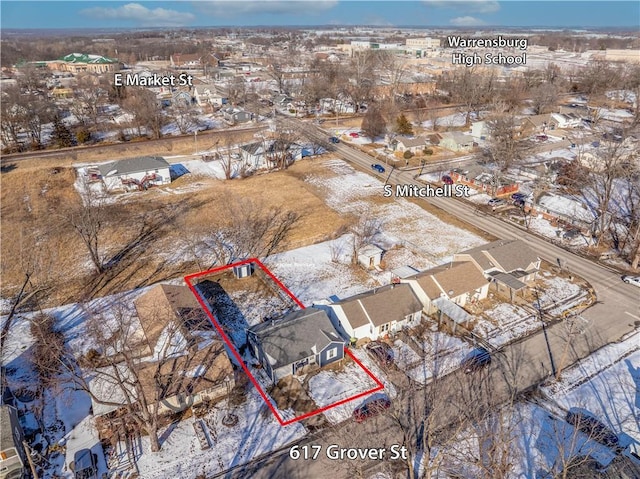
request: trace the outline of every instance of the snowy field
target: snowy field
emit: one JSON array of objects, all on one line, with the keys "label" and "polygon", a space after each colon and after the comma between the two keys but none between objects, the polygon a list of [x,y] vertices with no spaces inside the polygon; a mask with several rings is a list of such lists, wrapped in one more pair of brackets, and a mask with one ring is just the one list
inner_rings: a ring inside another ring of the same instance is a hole
[{"label": "snowy field", "polygon": [[356,171],[342,160],[332,160],[326,164],[339,176],[327,178],[309,176],[306,181],[323,188],[328,192],[326,203],[338,213],[369,217],[381,224],[381,232],[374,238],[374,242],[385,250],[397,245],[402,245],[414,252],[423,256],[434,266],[443,262],[445,258],[456,252],[474,247],[484,243],[482,239],[465,230],[445,223],[416,205],[403,199],[399,199],[391,203],[379,205],[372,205],[369,200],[383,195],[383,183],[370,175]]}]

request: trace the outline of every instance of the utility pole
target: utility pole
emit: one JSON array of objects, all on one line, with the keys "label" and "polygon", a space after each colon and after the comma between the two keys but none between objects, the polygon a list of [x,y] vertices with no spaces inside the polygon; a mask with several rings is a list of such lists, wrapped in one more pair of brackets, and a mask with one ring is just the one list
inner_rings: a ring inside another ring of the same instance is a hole
[{"label": "utility pole", "polygon": [[544,320],[542,315],[542,311],[540,303],[539,292],[537,287],[533,290],[535,291],[537,306],[536,308],[538,312],[539,318],[542,324],[543,333],[548,351],[553,376],[556,376],[556,370],[552,352],[551,349],[546,328],[546,324]]},{"label": "utility pole", "polygon": [[195,150],[194,151],[194,155],[196,155],[198,150],[197,145],[197,130],[195,130],[194,133],[194,146]]},{"label": "utility pole", "polygon": [[25,450],[25,454],[29,463],[30,468],[34,479],[38,479],[38,477],[36,469],[31,456],[31,450],[29,446],[26,441],[23,440],[22,442],[24,450]]}]

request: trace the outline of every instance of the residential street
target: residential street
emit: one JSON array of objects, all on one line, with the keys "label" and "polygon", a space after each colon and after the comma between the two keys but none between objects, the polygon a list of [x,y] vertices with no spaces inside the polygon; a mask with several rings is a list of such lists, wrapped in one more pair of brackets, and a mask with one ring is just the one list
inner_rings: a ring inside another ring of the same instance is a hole
[{"label": "residential street", "polygon": [[[439,380],[439,391],[456,391],[448,400],[449,409],[437,415],[442,427],[456,420],[465,405],[460,400],[470,388],[486,387],[493,404],[500,404],[509,398],[509,383],[514,384],[519,392],[534,386],[551,373],[550,351],[557,369],[566,367],[603,345],[617,340],[640,326],[640,302],[637,288],[622,282],[617,272],[564,250],[528,232],[506,223],[497,217],[479,215],[474,206],[451,198],[430,198],[425,200],[444,211],[500,238],[518,238],[523,240],[542,258],[554,264],[558,258],[565,261],[569,271],[588,280],[597,292],[597,303],[581,315],[588,320],[588,327],[576,334],[570,335],[566,326],[562,322],[547,326],[548,345],[543,330],[510,345],[500,352],[488,372],[489,376],[479,385],[472,376],[467,376],[458,371]],[[302,444],[323,445],[323,451],[316,460],[291,459],[286,450],[233,472],[230,477],[274,478],[279,477],[299,478],[322,477],[329,472],[333,478],[353,477],[357,461],[331,461],[323,454],[329,444],[337,444],[342,447],[381,447],[402,443],[402,432],[394,427],[392,419],[385,415],[359,424],[349,421],[331,430],[322,431],[318,439],[306,439]],[[334,146],[340,157],[370,173],[372,158],[342,143]],[[393,408],[424,408],[428,390],[433,385],[428,385],[426,393],[402,397],[402,393],[395,399],[402,404],[395,404]],[[395,170],[388,181],[393,184],[422,184],[413,179],[413,173]],[[373,472],[379,461],[370,461],[363,466]],[[390,378],[394,382],[403,380],[396,371]],[[390,175],[388,171],[379,176],[383,181]]]}]

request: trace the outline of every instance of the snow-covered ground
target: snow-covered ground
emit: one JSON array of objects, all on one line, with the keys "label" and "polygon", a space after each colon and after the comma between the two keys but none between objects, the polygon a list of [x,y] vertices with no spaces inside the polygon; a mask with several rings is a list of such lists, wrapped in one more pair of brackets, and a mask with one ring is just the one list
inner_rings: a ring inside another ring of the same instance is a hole
[{"label": "snow-covered ground", "polygon": [[374,238],[374,242],[382,248],[388,250],[394,246],[401,245],[416,253],[422,255],[434,266],[443,262],[445,258],[456,252],[483,244],[483,240],[467,231],[444,222],[424,210],[417,205],[401,198],[393,202],[380,205],[372,204],[369,200],[383,195],[383,183],[370,175],[356,171],[342,160],[330,160],[327,164],[337,175],[331,178],[310,176],[305,180],[312,184],[322,187],[327,193],[326,203],[332,208],[342,214],[353,214],[359,216],[367,216],[379,223],[381,232]]},{"label": "snow-covered ground", "polygon": [[478,320],[473,330],[482,337],[487,339],[492,346],[499,347],[540,328],[541,324],[538,316],[516,305],[508,303],[502,303],[484,313],[490,320]]},{"label": "snow-covered ground", "polygon": [[[214,409],[201,420],[212,448],[202,451],[194,432],[194,423],[196,419],[192,418],[173,424],[160,434],[163,439],[161,452],[151,453],[147,439],[142,437],[142,452],[138,464],[140,476],[146,479],[192,479],[205,474],[209,476],[239,464],[244,464],[260,455],[276,449],[304,436],[308,431],[298,422],[284,427],[279,424],[258,393],[254,388],[248,388],[246,402],[239,406],[231,406],[225,401],[218,403]],[[235,426],[229,427],[223,425],[222,420],[229,410],[240,419]]]},{"label": "snow-covered ground", "polygon": [[[371,390],[378,386],[375,382],[356,362],[351,362],[340,371],[322,370],[311,378],[308,383],[310,396],[315,402],[317,406],[321,408]],[[330,423],[337,424],[350,418],[355,408],[363,402],[370,399],[370,395],[368,395],[331,408],[323,413]]]},{"label": "snow-covered ground", "polygon": [[[545,477],[548,470],[557,473],[572,458],[578,456],[590,456],[603,466],[609,465],[615,457],[615,451],[591,439],[564,420],[565,412],[571,408],[582,408],[602,422],[616,434],[622,448],[635,441],[640,441],[640,424],[638,420],[637,411],[640,406],[640,333],[636,332],[620,342],[608,345],[563,372],[561,381],[548,384],[541,389],[547,398],[537,404],[519,403],[512,409],[503,409],[493,417],[504,424],[493,439],[510,441],[512,445],[509,458],[513,467],[509,477],[528,478]],[[483,437],[478,431],[492,431],[498,421],[493,421],[493,429],[489,422],[482,427],[475,426],[462,432],[444,452],[444,470],[457,472],[460,476],[471,477],[477,475],[475,463],[480,456],[479,449]]]},{"label": "snow-covered ground", "polygon": [[571,367],[563,371],[561,381],[544,386],[542,390],[555,405],[564,408],[579,407],[586,409],[618,435],[621,442],[627,442],[622,434],[629,436],[640,443],[640,424],[637,413],[640,408],[640,333],[636,332],[623,341],[608,345]]},{"label": "snow-covered ground", "polygon": [[458,338],[438,331],[431,331],[426,333],[424,338],[417,338],[414,346],[422,349],[425,355],[420,361],[404,372],[412,379],[423,385],[427,383],[434,377],[440,377],[446,375],[459,368],[462,361],[473,349],[470,345]]},{"label": "snow-covered ground", "polygon": [[[352,247],[352,235],[348,234],[336,239],[277,254],[266,258],[265,263],[271,270],[303,304],[308,305],[325,300],[333,296],[345,298],[363,292],[378,285],[374,279],[358,274],[350,264]],[[332,257],[338,260],[333,262]]]}]

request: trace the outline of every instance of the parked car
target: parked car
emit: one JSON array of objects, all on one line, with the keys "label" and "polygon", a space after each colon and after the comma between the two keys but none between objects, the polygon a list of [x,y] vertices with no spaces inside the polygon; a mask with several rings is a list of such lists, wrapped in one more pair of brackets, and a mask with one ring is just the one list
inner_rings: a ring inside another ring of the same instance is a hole
[{"label": "parked car", "polygon": [[495,207],[507,204],[507,202],[503,199],[497,198],[493,198],[488,201],[488,205],[494,207]]},{"label": "parked car", "polygon": [[380,398],[368,402],[362,405],[355,409],[353,413],[353,417],[356,422],[360,423],[369,418],[377,415],[389,408],[391,404],[389,399],[384,398]]},{"label": "parked car", "polygon": [[97,456],[89,449],[82,449],[74,453],[74,479],[98,479],[97,462]]},{"label": "parked car", "polygon": [[566,421],[587,435],[592,439],[608,447],[617,447],[619,440],[616,434],[600,421],[594,417],[589,413],[578,408],[572,408],[567,412]]},{"label": "parked car", "polygon": [[454,182],[452,178],[448,175],[444,175],[443,177],[442,175],[442,182],[447,185],[452,185]]},{"label": "parked car", "polygon": [[625,283],[634,285],[640,287],[640,276],[635,276],[626,275],[622,276],[622,279]]},{"label": "parked car", "polygon": [[350,135],[349,136],[353,138],[359,138],[359,134],[356,132],[352,132],[348,134]]},{"label": "parked car", "polygon": [[489,352],[484,348],[478,347],[465,357],[461,365],[466,375],[480,370],[487,366],[491,363],[491,356]]},{"label": "parked car", "polygon": [[340,143],[340,142],[339,138],[338,138],[334,136],[330,137],[329,140],[330,142],[335,144]]},{"label": "parked car", "polygon": [[516,200],[520,199],[525,200],[529,195],[519,192],[517,192],[511,195],[511,199]]},{"label": "parked car", "polygon": [[582,233],[579,229],[572,228],[574,229],[567,229],[562,235],[564,239],[568,239],[569,240],[573,239],[577,237]]},{"label": "parked car", "polygon": [[389,344],[379,341],[372,341],[366,345],[366,349],[371,356],[381,365],[385,367],[392,365],[394,361],[394,354],[393,350]]},{"label": "parked car", "polygon": [[544,141],[548,140],[548,136],[546,135],[537,135],[536,138],[539,141]]},{"label": "parked car", "polygon": [[372,164],[371,167],[373,169],[380,173],[384,173],[385,172],[385,168],[382,165],[378,164]]}]

